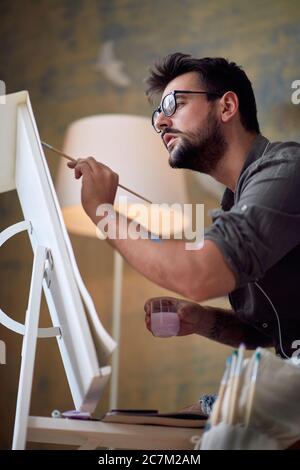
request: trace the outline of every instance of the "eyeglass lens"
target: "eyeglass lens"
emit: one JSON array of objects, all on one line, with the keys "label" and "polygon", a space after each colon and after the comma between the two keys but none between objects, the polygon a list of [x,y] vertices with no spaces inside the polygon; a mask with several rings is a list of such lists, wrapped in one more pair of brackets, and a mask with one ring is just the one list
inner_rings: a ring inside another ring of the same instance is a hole
[{"label": "eyeglass lens", "polygon": [[168,93],[164,98],[162,102],[162,109],[165,115],[167,116],[171,116],[175,111],[176,104],[175,101],[175,95],[172,93]]},{"label": "eyeglass lens", "polygon": [[175,111],[176,107],[176,99],[174,93],[168,93],[163,99],[161,103],[161,107],[156,110],[153,115],[153,125],[156,131],[160,132],[156,125],[159,116],[162,111],[166,117],[167,116],[168,117],[173,115]]}]

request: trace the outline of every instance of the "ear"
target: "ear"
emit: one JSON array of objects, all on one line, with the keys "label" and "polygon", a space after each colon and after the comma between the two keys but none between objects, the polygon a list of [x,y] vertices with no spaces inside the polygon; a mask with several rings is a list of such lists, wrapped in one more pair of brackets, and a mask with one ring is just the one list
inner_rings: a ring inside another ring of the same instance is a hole
[{"label": "ear", "polygon": [[236,93],[232,92],[233,91],[227,91],[222,97],[220,101],[221,109],[221,119],[223,123],[227,123],[228,122],[238,113],[239,107],[239,101],[237,96]]}]

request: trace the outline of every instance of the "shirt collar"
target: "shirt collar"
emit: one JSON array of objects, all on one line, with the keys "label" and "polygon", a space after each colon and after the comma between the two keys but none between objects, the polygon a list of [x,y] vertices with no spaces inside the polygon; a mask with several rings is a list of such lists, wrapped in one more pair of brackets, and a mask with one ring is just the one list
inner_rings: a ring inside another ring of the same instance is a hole
[{"label": "shirt collar", "polygon": [[[248,167],[250,165],[256,160],[260,158],[263,154],[267,144],[269,142],[267,138],[260,134],[255,138],[255,139],[243,165],[239,178],[242,177],[241,176]],[[234,193],[230,188],[226,188],[221,201],[221,206],[224,211],[229,210],[233,206],[234,202]]]}]

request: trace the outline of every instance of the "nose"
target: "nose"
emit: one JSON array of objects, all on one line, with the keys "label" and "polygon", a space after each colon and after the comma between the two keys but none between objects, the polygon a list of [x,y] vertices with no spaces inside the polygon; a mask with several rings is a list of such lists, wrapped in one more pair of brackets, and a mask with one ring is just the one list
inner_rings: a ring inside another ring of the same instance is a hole
[{"label": "nose", "polygon": [[161,132],[164,128],[168,127],[172,127],[172,121],[171,117],[167,117],[163,112],[161,112],[158,117],[156,121],[156,128],[160,130]]}]

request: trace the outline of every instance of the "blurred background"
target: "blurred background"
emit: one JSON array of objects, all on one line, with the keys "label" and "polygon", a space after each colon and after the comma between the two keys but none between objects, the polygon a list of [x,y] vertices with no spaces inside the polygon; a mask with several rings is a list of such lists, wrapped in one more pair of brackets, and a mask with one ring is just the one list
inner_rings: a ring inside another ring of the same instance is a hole
[{"label": "blurred background", "polygon": [[[292,82],[300,78],[300,9],[298,0],[253,0],[249,3],[232,0],[142,0],[12,0],[1,0],[0,5],[0,79],[5,82],[7,94],[28,89],[39,130],[43,140],[61,149],[67,127],[72,121],[86,116],[110,113],[126,113],[150,117],[152,111],[144,93],[144,80],[150,67],[157,58],[176,51],[190,53],[196,57],[223,56],[243,66],[253,85],[257,101],[258,115],[262,133],[272,140],[300,140],[300,105],[291,104]],[[164,412],[173,411],[195,402],[200,394],[217,392],[226,356],[230,349],[196,336],[166,339],[155,338],[145,329],[143,305],[149,297],[174,294],[153,284],[125,264],[123,283],[121,340],[120,345],[119,408],[154,408]],[[111,332],[113,252],[105,241],[70,234],[80,271],[105,327]],[[32,252],[26,234],[20,234],[0,249],[0,307],[17,321],[24,322],[32,263]],[[36,366],[30,414],[50,416],[52,409],[69,410],[73,405],[55,339],[38,341]],[[6,342],[6,365],[0,365],[1,396],[0,401],[0,448],[7,449],[11,444],[20,363],[21,337],[8,331],[0,324],[0,339]],[[187,183],[191,202],[205,203],[205,224],[210,225],[209,210],[219,206],[219,198],[208,192],[197,177],[189,174]],[[0,230],[23,219],[16,191],[0,194]],[[50,171],[55,180],[59,158],[47,155]],[[108,408],[108,389],[98,409],[99,416]],[[41,326],[48,326],[50,321],[44,304]],[[226,307],[227,299],[213,299],[209,304]]]}]

